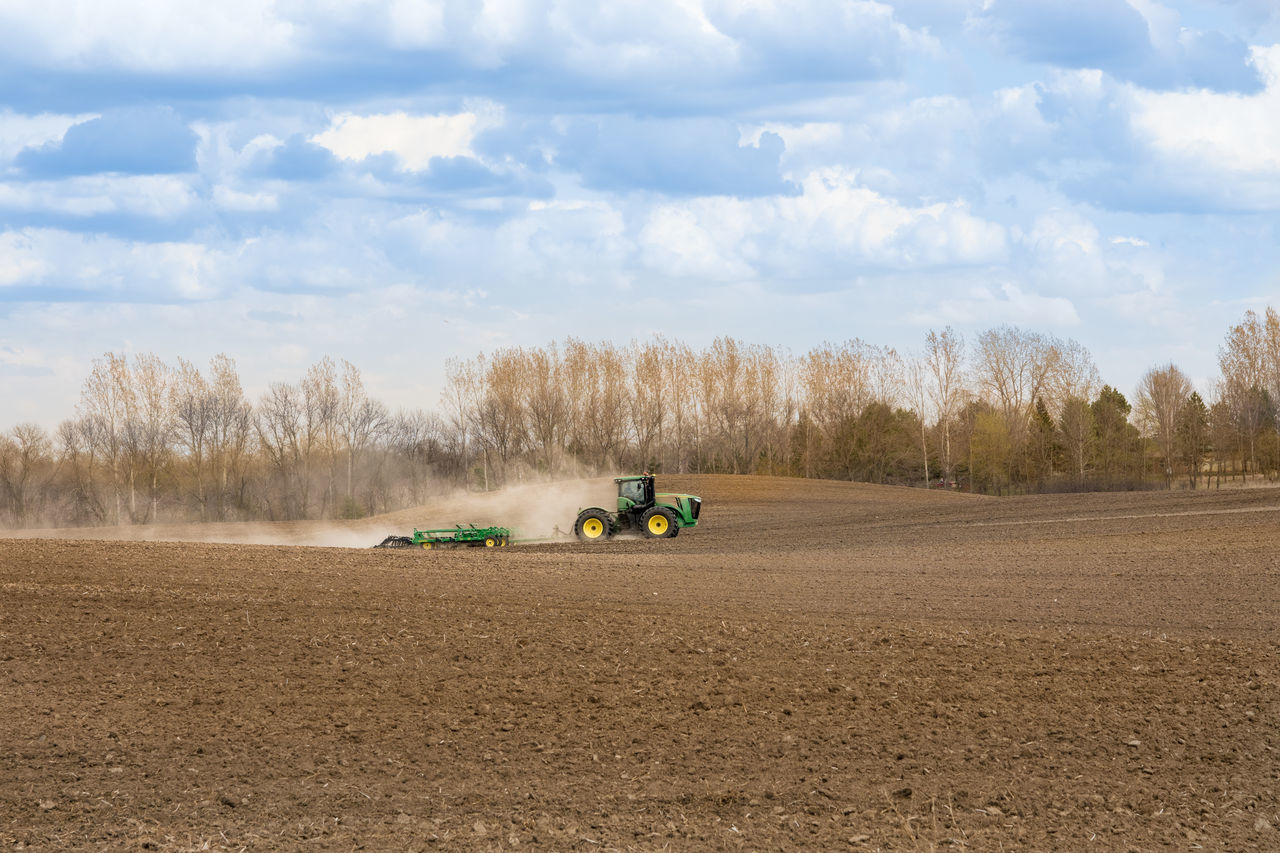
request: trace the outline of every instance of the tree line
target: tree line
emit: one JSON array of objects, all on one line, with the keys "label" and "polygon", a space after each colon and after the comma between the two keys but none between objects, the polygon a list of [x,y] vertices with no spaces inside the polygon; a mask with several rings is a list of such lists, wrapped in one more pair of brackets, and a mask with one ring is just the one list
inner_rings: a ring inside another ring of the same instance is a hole
[{"label": "tree line", "polygon": [[919,351],[910,354],[856,340],[817,346],[802,355],[722,336],[703,350],[659,337],[626,345],[569,340],[540,347],[513,347],[446,363],[446,385],[436,410],[392,410],[369,395],[356,365],[324,357],[295,382],[272,383],[255,401],[246,397],[233,359],[219,354],[203,369],[180,358],[172,366],[154,355],[107,354],[93,363],[74,414],[53,431],[25,422],[0,435],[0,520],[11,526],[131,524],[196,520],[354,518],[410,506],[455,489],[493,489],[514,482],[626,471],[763,474],[965,489],[989,494],[1220,485],[1225,479],[1280,476],[1280,314],[1269,307],[1261,317],[1250,310],[1219,347],[1220,377],[1203,398],[1173,363],[1150,368],[1129,398],[1103,381],[1088,351],[1077,342],[1005,325],[966,339],[952,329],[928,332]]}]

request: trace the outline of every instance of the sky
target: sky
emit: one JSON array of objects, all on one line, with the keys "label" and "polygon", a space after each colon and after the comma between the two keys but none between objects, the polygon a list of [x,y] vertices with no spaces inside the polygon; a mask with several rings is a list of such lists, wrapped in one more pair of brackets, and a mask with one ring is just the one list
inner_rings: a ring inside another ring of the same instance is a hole
[{"label": "sky", "polygon": [[220,352],[234,358],[251,399],[275,381],[294,381],[324,355],[360,366],[369,392],[395,408],[438,408],[446,359],[574,337],[625,343],[659,334],[702,348],[721,335],[795,351],[857,338],[908,355],[923,348],[926,332],[950,326],[969,339],[1002,323],[1083,343],[1107,381],[1129,395],[1148,368],[1174,362],[1206,392],[1217,374],[1217,347],[1246,311],[1280,303],[1280,5],[1270,0],[814,0],[581,0],[298,0],[173,3],[168,0],[3,0],[0,4],[0,430],[25,420],[52,426],[73,413],[92,361],[109,351],[204,363]]}]

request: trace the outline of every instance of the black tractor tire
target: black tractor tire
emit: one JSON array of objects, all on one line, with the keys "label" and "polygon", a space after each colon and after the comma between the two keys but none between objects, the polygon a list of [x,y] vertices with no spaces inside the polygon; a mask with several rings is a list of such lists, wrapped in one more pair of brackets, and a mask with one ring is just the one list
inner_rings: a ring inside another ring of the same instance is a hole
[{"label": "black tractor tire", "polygon": [[574,532],[579,541],[594,543],[606,540],[611,536],[610,520],[607,513],[601,510],[589,509],[581,512],[575,523]]},{"label": "black tractor tire", "polygon": [[647,538],[670,538],[675,536],[678,529],[674,513],[666,507],[656,506],[650,508],[642,515],[640,525],[642,534]]}]

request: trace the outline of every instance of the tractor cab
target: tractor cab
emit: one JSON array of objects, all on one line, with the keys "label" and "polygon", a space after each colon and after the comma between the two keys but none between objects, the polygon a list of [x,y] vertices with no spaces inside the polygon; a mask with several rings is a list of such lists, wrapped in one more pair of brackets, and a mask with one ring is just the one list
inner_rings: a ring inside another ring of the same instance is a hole
[{"label": "tractor cab", "polygon": [[650,475],[614,478],[618,488],[618,512],[624,512],[647,509],[655,503],[655,494],[654,477]]}]

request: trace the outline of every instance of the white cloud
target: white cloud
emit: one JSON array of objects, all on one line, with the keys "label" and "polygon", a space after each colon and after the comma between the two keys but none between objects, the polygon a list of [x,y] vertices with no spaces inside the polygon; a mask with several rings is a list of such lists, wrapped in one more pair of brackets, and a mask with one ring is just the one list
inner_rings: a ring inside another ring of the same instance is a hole
[{"label": "white cloud", "polygon": [[213,201],[218,208],[231,211],[251,212],[275,211],[279,206],[277,196],[272,193],[262,192],[252,193],[237,191],[223,185],[218,185],[213,192]]},{"label": "white cloud", "polygon": [[60,70],[118,68],[144,72],[224,70],[234,75],[350,55],[341,49],[354,43],[373,52],[431,50],[457,68],[492,70],[514,67],[581,74],[627,88],[694,77],[703,84],[745,76],[826,77],[830,71],[863,79],[896,75],[906,53],[941,53],[927,26],[914,30],[895,18],[893,6],[875,0],[766,2],[743,3],[720,0],[558,0],[487,0],[475,3],[450,0],[237,0],[200,4],[147,0],[48,0],[12,0],[0,8],[0,51],[38,67]]},{"label": "white cloud", "polygon": [[639,242],[645,249],[645,262],[652,267],[673,276],[721,281],[754,277],[750,264],[736,254],[739,246],[725,245],[700,225],[697,214],[686,206],[668,206],[654,211],[639,234]]},{"label": "white cloud", "polygon": [[27,228],[0,233],[0,283],[27,286],[55,284],[61,288],[81,291],[87,300],[120,299],[125,302],[140,298],[165,301],[207,298],[222,289],[218,267],[225,264],[225,257],[203,244],[188,242],[140,243],[105,236],[80,234],[50,228]]},{"label": "white cloud", "polygon": [[[661,206],[652,211],[641,235],[646,262],[671,275],[686,274],[691,258],[701,259],[691,267],[702,271],[713,266],[724,276],[742,277],[741,264],[749,264],[757,275],[785,279],[795,277],[850,277],[866,266],[901,268],[992,263],[1003,259],[1007,241],[1003,227],[975,216],[959,201],[911,208],[860,185],[855,170],[831,168],[808,174],[801,183],[803,192],[796,197],[771,197],[743,200],[726,197],[706,198]],[[676,265],[664,264],[664,259],[680,259]]]},{"label": "white cloud", "polygon": [[308,357],[308,352],[306,348],[297,344],[285,344],[276,345],[270,349],[270,356],[274,362],[301,370],[305,368]]},{"label": "white cloud", "polygon": [[44,113],[33,115],[25,115],[6,109],[0,111],[0,163],[13,159],[23,148],[40,146],[47,143],[60,140],[72,125],[95,118],[97,114],[67,115]]},{"label": "white cloud", "polygon": [[33,245],[29,233],[11,231],[0,234],[0,286],[26,283],[39,278],[46,270],[45,264]]},{"label": "white cloud", "polygon": [[391,0],[387,8],[387,20],[391,45],[400,48],[419,49],[439,46],[447,40],[444,3],[419,0]]},{"label": "white cloud", "polygon": [[411,115],[401,112],[387,114],[357,115],[348,113],[340,114],[333,119],[330,129],[311,137],[310,141],[328,149],[342,159],[357,160],[373,155],[388,153],[394,154],[405,168],[418,171],[427,168],[432,158],[474,156],[471,145],[477,131],[495,120],[490,116],[483,118],[474,112],[434,115]]},{"label": "white cloud", "polygon": [[1014,239],[1023,254],[1020,272],[1023,286],[1046,297],[1085,300],[1092,309],[1105,312],[1109,317],[1122,317],[1136,325],[1148,325],[1153,317],[1134,311],[1139,306],[1148,306],[1164,292],[1166,259],[1141,238],[1121,236],[1104,239],[1095,222],[1076,210],[1055,208],[1038,216],[1027,231],[1014,229]]},{"label": "white cloud", "polygon": [[1078,214],[1063,210],[1048,212],[1037,217],[1026,237],[1026,243],[1042,256],[1050,259],[1055,265],[1070,264],[1098,257],[1100,234],[1093,222]]},{"label": "white cloud", "polygon": [[1136,90],[1133,126],[1156,151],[1172,159],[1196,164],[1200,168],[1215,171],[1280,174],[1280,44],[1252,50],[1252,61],[1265,81],[1265,90],[1255,95],[1222,94],[1205,90],[1167,93]]},{"label": "white cloud", "polygon": [[1005,323],[1036,328],[1056,328],[1079,325],[1080,317],[1074,304],[1070,299],[1060,296],[1047,296],[1027,291],[1018,284],[1007,282],[994,288],[983,285],[972,287],[963,296],[939,299],[935,308],[911,315],[912,321],[920,325],[974,325],[988,328]]},{"label": "white cloud", "polygon": [[296,54],[294,23],[279,17],[272,5],[253,0],[222,0],[216,3],[175,3],[168,0],[40,0],[20,0],[6,4],[0,12],[0,49],[8,56],[43,67],[63,70],[117,66],[139,71],[167,71],[196,68],[225,67],[236,68],[259,67],[287,60]]},{"label": "white cloud", "polygon": [[184,178],[165,175],[120,176],[110,174],[72,177],[59,181],[44,181],[17,183],[0,183],[0,208],[34,212],[49,212],[74,216],[89,216],[122,213],[163,219],[182,215],[196,203],[196,196]]},{"label": "white cloud", "polygon": [[741,129],[739,144],[759,147],[762,135],[767,132],[775,134],[783,140],[784,146],[780,161],[785,168],[797,162],[805,162],[811,159],[823,159],[829,162],[834,152],[844,144],[845,126],[837,121],[795,123],[769,122],[747,126]]}]

